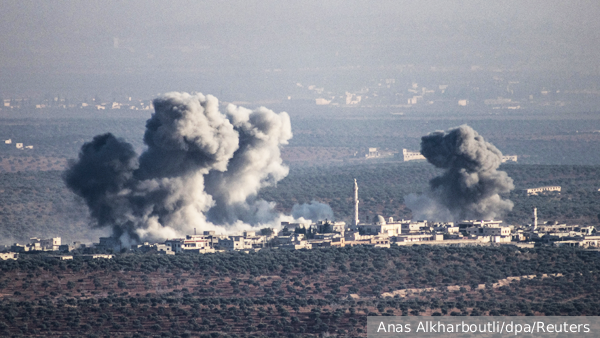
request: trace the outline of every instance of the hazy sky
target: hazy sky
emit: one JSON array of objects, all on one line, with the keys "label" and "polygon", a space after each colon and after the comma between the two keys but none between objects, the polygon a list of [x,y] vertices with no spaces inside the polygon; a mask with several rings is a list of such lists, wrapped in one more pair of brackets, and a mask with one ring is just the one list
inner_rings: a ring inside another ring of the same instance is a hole
[{"label": "hazy sky", "polygon": [[581,1],[526,0],[494,1],[322,1],[305,0],[297,1],[248,0],[238,1],[16,1],[0,0],[0,95],[73,91],[86,92],[114,90],[141,93],[202,87],[222,91],[231,82],[259,88],[271,79],[255,75],[275,70],[281,74],[277,80],[292,82],[303,74],[318,69],[335,74],[336,69],[342,70],[360,66],[363,72],[405,64],[442,67],[500,67],[530,71],[586,72],[598,75],[600,71],[598,57],[600,50],[600,4],[597,0]]}]

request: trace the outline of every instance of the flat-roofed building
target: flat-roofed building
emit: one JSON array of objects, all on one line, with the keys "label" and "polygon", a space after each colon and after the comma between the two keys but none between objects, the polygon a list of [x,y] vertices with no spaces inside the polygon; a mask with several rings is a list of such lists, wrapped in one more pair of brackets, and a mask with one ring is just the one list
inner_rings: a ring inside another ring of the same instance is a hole
[{"label": "flat-roofed building", "polygon": [[526,194],[529,196],[533,195],[537,195],[541,193],[556,192],[560,193],[561,191],[561,186],[542,186],[544,187],[530,188],[525,190]]},{"label": "flat-roofed building", "polygon": [[105,259],[113,259],[114,257],[114,255],[110,254],[83,254],[85,255],[75,256],[83,260]]},{"label": "flat-roofed building", "polygon": [[14,252],[2,252],[4,253],[0,253],[0,259],[3,260],[9,260],[9,259],[13,260],[17,260],[19,255],[18,253]]},{"label": "flat-roofed building", "polygon": [[392,240],[398,243],[408,242],[412,242],[435,241],[443,241],[443,234],[404,234],[393,237]]},{"label": "flat-roofed building", "polygon": [[253,249],[252,240],[239,235],[237,236],[229,236],[219,241],[219,249],[224,250],[231,251],[246,250]]},{"label": "flat-roofed building", "polygon": [[426,160],[426,159],[420,152],[410,151],[406,149],[403,149],[403,159],[406,163],[406,161],[417,160]]},{"label": "flat-roofed building", "polygon": [[[175,253],[182,253],[186,252],[191,253],[205,253],[214,252],[214,246],[216,238],[211,234],[209,235],[188,235],[184,238],[171,239],[167,240],[164,244],[171,247],[171,251]],[[217,241],[220,242],[220,237]]]}]

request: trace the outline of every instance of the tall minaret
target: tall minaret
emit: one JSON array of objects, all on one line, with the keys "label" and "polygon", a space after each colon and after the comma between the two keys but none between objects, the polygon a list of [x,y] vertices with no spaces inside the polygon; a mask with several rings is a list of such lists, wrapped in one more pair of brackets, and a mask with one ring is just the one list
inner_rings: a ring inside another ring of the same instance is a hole
[{"label": "tall minaret", "polygon": [[533,216],[532,220],[533,222],[532,227],[532,231],[535,231],[537,228],[538,223],[537,212],[537,208],[534,207],[533,212]]},{"label": "tall minaret", "polygon": [[358,187],[356,179],[354,179],[354,226],[356,226],[359,224],[358,207],[359,202],[358,195]]}]

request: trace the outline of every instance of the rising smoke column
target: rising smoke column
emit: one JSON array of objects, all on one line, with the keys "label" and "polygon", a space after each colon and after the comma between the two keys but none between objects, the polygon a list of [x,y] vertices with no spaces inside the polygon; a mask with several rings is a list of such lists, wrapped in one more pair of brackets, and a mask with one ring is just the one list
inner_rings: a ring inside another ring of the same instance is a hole
[{"label": "rising smoke column", "polygon": [[120,236],[131,230],[132,224],[123,219],[123,215],[129,212],[129,202],[127,197],[123,192],[131,189],[133,173],[138,167],[137,155],[131,145],[109,133],[94,137],[92,141],[83,145],[79,155],[79,161],[70,161],[68,170],[64,176],[65,183],[72,191],[83,198],[89,208],[91,216],[95,219],[100,227],[111,226],[115,235]]},{"label": "rising smoke column", "polygon": [[253,111],[230,104],[227,108],[227,116],[239,134],[240,145],[229,163],[226,171],[214,171],[208,174],[206,181],[206,190],[215,200],[215,206],[210,210],[208,215],[211,221],[221,223],[231,223],[241,219],[253,225],[274,220],[275,216],[271,211],[275,204],[254,198],[263,187],[274,185],[288,175],[289,169],[283,163],[281,158],[280,147],[288,143],[292,136],[290,119],[287,115],[281,116],[263,107],[257,109]]},{"label": "rising smoke column", "polygon": [[[137,242],[142,239],[157,240],[190,234],[193,228],[226,230],[227,226],[247,227],[262,224],[275,224],[282,216],[274,211],[274,203],[259,200],[255,197],[261,188],[275,184],[289,173],[282,161],[280,149],[292,136],[290,119],[287,113],[276,113],[263,107],[254,110],[228,105],[226,114],[220,113],[218,100],[210,95],[179,93],[173,92],[153,100],[155,112],[147,122],[144,139],[147,149],[138,157],[130,144],[109,134],[99,135],[82,147],[77,161],[72,161],[64,175],[64,180],[69,188],[84,199],[99,227],[110,226],[113,230],[113,235],[126,242]],[[311,214],[311,206],[307,206],[305,214]],[[314,209],[323,207],[315,204]]]},{"label": "rising smoke column", "polygon": [[505,194],[514,189],[513,180],[503,171],[497,170],[501,163],[502,153],[466,124],[446,132],[438,131],[422,137],[421,146],[421,153],[431,164],[444,170],[443,174],[430,180],[430,191],[423,196],[409,195],[405,200],[407,205],[419,219],[424,219],[448,221],[450,217],[454,220],[473,219],[492,219],[512,210],[513,204],[510,200],[501,198],[500,194]]}]

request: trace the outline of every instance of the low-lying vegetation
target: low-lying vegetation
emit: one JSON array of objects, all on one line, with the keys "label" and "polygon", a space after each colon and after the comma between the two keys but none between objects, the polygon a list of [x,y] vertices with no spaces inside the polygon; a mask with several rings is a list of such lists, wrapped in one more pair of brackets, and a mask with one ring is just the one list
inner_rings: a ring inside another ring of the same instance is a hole
[{"label": "low-lying vegetation", "polygon": [[[236,252],[199,255],[164,256],[133,254],[119,255],[112,260],[81,261],[51,261],[40,255],[23,255],[18,261],[0,261],[0,334],[4,336],[26,336],[141,337],[153,336],[174,337],[201,336],[207,337],[316,336],[326,333],[344,336],[366,336],[366,315],[600,315],[597,305],[600,298],[597,288],[600,261],[596,251],[550,248],[518,249],[512,246],[492,247],[432,247],[426,246],[379,248],[359,246],[302,251],[266,250],[250,254]],[[492,284],[509,276],[538,275],[540,278],[524,279],[499,287]],[[408,292],[404,296],[382,297],[383,293],[409,288],[413,289],[436,288],[432,291]],[[556,277],[541,278],[543,274],[562,274]]]}]

